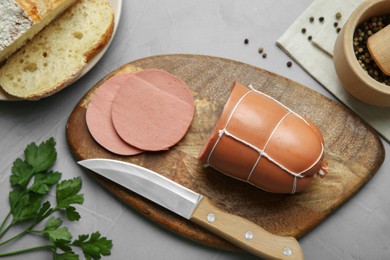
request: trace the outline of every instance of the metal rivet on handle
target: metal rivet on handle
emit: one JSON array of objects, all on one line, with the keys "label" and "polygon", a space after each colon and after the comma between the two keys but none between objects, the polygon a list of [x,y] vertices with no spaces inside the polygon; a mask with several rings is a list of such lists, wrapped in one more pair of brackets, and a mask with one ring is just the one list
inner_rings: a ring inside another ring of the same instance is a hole
[{"label": "metal rivet on handle", "polygon": [[214,222],[216,218],[214,214],[211,213],[207,215],[207,218],[208,222]]},{"label": "metal rivet on handle", "polygon": [[245,238],[248,240],[252,240],[254,236],[252,232],[250,231],[249,231],[245,233]]},{"label": "metal rivet on handle", "polygon": [[292,254],[292,249],[288,247],[285,247],[283,250],[284,255],[289,256],[293,255]]}]

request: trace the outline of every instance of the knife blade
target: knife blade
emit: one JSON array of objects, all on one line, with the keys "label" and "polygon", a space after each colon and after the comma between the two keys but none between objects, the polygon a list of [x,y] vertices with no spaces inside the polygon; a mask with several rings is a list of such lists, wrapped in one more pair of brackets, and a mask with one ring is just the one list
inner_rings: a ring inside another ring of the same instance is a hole
[{"label": "knife blade", "polygon": [[191,221],[200,225],[231,242],[241,248],[255,255],[268,259],[303,259],[303,252],[297,240],[292,237],[279,236],[271,233],[247,219],[225,212],[214,206],[208,198],[189,189],[159,174],[138,165],[120,161],[108,159],[88,159],[77,162],[82,166],[132,191],[153,202],[158,204],[171,211]]}]

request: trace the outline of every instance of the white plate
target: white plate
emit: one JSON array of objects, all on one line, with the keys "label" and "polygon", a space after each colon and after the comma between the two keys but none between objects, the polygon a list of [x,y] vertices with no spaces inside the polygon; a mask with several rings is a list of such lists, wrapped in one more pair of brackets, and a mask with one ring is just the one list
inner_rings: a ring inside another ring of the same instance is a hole
[{"label": "white plate", "polygon": [[[87,65],[82,71],[80,75],[71,82],[68,85],[72,84],[83,76],[97,64],[97,63],[102,57],[110,45],[113,38],[116,32],[120,19],[122,7],[122,0],[110,0],[111,7],[114,13],[114,28],[111,39],[109,41],[105,47],[93,58],[89,61]],[[0,87],[0,100],[4,101],[19,100],[19,99],[12,97],[8,96]]]}]

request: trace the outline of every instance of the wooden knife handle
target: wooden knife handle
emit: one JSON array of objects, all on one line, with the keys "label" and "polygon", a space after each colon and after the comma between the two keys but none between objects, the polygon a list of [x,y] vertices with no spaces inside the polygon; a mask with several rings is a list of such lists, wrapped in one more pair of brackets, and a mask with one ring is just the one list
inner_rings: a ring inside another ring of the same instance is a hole
[{"label": "wooden knife handle", "polygon": [[202,226],[226,239],[241,248],[255,255],[268,259],[303,259],[303,253],[298,241],[294,238],[275,235],[265,230],[259,226],[241,217],[224,212],[212,205],[208,199],[204,197],[198,204],[191,217],[190,220]]}]

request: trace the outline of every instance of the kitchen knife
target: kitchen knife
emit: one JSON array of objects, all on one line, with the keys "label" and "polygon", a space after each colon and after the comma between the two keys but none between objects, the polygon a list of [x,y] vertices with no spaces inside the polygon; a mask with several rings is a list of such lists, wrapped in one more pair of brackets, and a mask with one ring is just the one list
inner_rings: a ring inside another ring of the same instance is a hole
[{"label": "kitchen knife", "polygon": [[241,217],[224,212],[216,207],[205,197],[161,175],[150,170],[134,164],[108,159],[90,159],[77,162],[84,167],[95,172],[108,179],[179,215],[206,228],[231,242],[241,248],[255,255],[268,259],[303,259],[303,253],[298,242],[295,238],[275,235],[270,233],[259,226]]}]

